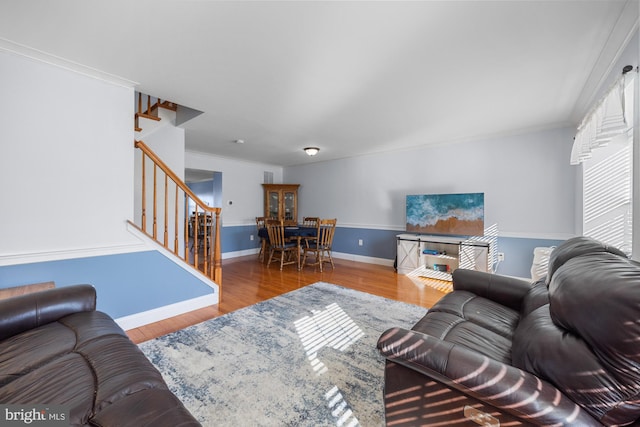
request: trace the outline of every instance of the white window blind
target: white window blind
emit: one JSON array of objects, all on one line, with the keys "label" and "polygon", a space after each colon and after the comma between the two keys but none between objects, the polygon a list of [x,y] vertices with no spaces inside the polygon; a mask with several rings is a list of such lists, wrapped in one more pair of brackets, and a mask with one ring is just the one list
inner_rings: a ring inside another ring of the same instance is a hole
[{"label": "white window blind", "polygon": [[[591,116],[586,118],[578,132],[572,153],[572,164],[583,162],[583,234],[618,248],[630,255],[632,248],[633,141],[633,102],[635,73],[627,73],[626,78],[621,78],[593,112]],[[614,113],[608,116],[606,111]]]},{"label": "white window blind", "polygon": [[630,255],[632,247],[632,151],[631,138],[623,135],[610,143],[607,147],[593,152],[592,158],[585,162],[583,185],[583,234],[616,247]]}]

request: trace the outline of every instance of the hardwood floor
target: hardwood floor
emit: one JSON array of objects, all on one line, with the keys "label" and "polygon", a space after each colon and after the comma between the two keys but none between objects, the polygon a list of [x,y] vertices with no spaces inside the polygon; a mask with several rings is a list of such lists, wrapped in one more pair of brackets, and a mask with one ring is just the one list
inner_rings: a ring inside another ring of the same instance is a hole
[{"label": "hardwood floor", "polygon": [[308,267],[299,272],[294,265],[285,266],[281,272],[274,263],[270,268],[258,261],[256,254],[227,260],[223,260],[222,300],[219,304],[204,308],[172,318],[127,331],[127,333],[136,344],[254,304],[279,295],[317,282],[322,281],[368,293],[429,308],[445,294],[422,283],[417,284],[406,276],[397,274],[392,267],[338,259],[334,259],[336,269],[327,266],[322,273],[316,268]]}]

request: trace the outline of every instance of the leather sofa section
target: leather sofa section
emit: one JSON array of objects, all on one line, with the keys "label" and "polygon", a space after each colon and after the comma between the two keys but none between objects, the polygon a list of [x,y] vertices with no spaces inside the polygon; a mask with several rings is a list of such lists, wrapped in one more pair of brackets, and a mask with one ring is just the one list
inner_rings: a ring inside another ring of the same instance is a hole
[{"label": "leather sofa section", "polygon": [[75,334],[76,345],[80,346],[92,340],[99,339],[108,335],[118,335],[128,339],[127,335],[111,317],[105,313],[99,311],[78,312],[72,316],[68,316],[58,320],[58,323],[65,326]]},{"label": "leather sofa section", "polygon": [[[605,406],[610,406],[613,401],[620,399],[620,390],[615,391],[616,380],[611,376],[586,344],[580,337],[558,328],[550,317],[548,307],[544,306],[534,311],[523,320],[517,331],[514,339],[513,360],[513,365],[533,373],[539,377],[552,383],[578,404],[590,411],[598,418],[602,416]],[[602,393],[606,389],[608,393]]]},{"label": "leather sofa section", "polygon": [[70,409],[70,425],[83,425],[87,423],[93,411],[93,392],[97,386],[92,369],[84,358],[75,352],[61,356],[25,374],[18,377],[13,381],[0,388],[0,402],[7,404],[17,404],[38,403],[63,405]]},{"label": "leather sofa section", "polygon": [[18,296],[0,301],[0,311],[2,315],[0,319],[0,340],[57,320],[69,314],[86,311],[93,311],[96,307],[96,298],[95,289],[89,285],[77,285],[67,287],[57,288]]},{"label": "leather sofa section", "polygon": [[626,254],[614,247],[602,243],[588,237],[580,236],[568,240],[561,245],[555,248],[551,253],[549,259],[547,276],[546,280],[547,286],[550,282],[556,271],[570,259],[586,254],[599,254],[610,253],[623,258],[627,258]]},{"label": "leather sofa section", "polygon": [[38,368],[53,359],[72,352],[76,344],[74,332],[57,322],[45,325],[19,334],[0,342],[0,387]]},{"label": "leather sofa section", "polygon": [[0,339],[0,402],[8,404],[42,404],[61,405],[69,409],[70,425],[125,426],[200,426],[175,395],[171,393],[159,372],[109,315],[95,310],[95,290],[92,286],[81,285],[50,290],[1,301],[0,308],[8,308],[8,312],[19,319],[4,319],[0,320],[0,337],[4,332],[4,339]]},{"label": "leather sofa section", "polygon": [[159,372],[148,361],[142,352],[130,340],[114,335],[92,341],[78,348],[77,352],[82,355],[93,368],[93,373],[99,386],[95,392],[95,411],[99,412],[107,406],[130,395],[146,389],[162,389],[167,393],[168,389]]},{"label": "leather sofa section", "polygon": [[511,362],[511,340],[494,333],[474,323],[441,313],[436,313],[428,318],[429,321],[422,326],[429,328],[429,335],[434,336],[447,342],[464,346],[488,357],[506,363]]},{"label": "leather sofa section", "polygon": [[546,279],[541,279],[532,284],[530,289],[523,301],[522,308],[520,313],[521,317],[525,317],[538,308],[545,305],[549,304],[549,295],[548,290],[546,284]]},{"label": "leather sofa section", "polygon": [[461,291],[446,295],[429,310],[429,315],[420,320],[411,330],[423,332],[451,343],[460,344],[492,358],[507,363],[511,362],[511,337],[519,319],[519,314],[515,311],[484,298],[477,297],[469,292]]},{"label": "leather sofa section", "polygon": [[452,273],[453,281],[456,285],[456,290],[470,292],[477,296],[487,299],[514,310],[519,311],[525,296],[530,290],[531,285],[528,281],[511,277],[492,274],[488,274],[479,271],[462,269],[457,269]]},{"label": "leather sofa section", "polygon": [[575,401],[607,424],[627,424],[637,419],[640,414],[640,338],[639,308],[640,304],[640,269],[636,262],[597,247],[593,252],[584,252],[582,246],[577,255],[567,259],[556,271],[549,284],[549,305],[547,309],[536,311],[523,321],[517,332],[517,338],[514,343],[514,363],[554,383]]},{"label": "leather sofa section", "polygon": [[[474,426],[483,425],[483,423],[476,423],[469,420],[469,406],[479,413],[488,414],[495,417],[499,416],[502,424],[512,427],[523,426],[528,424],[512,416],[501,414],[498,409],[479,400],[471,397],[453,388],[449,388],[436,381],[424,381],[424,377],[415,375],[415,371],[402,365],[387,361],[385,368],[385,388],[394,391],[385,395],[385,402],[386,424],[390,426],[410,427],[419,426]],[[430,408],[428,412],[420,409],[425,407]],[[486,420],[486,425],[491,425],[490,420]]]},{"label": "leather sofa section", "polygon": [[[431,313],[449,313],[459,318],[477,325],[503,337],[511,339],[514,330],[518,323],[520,317],[518,312],[486,298],[476,296],[472,293],[464,291],[449,293],[442,298],[428,311]],[[417,329],[421,323],[419,321],[413,329]]]},{"label": "leather sofa section", "polygon": [[[496,410],[490,413],[500,424],[478,423],[482,425],[504,425],[505,420],[515,417],[520,420],[520,425],[595,426],[602,426],[599,422],[551,384],[527,372],[478,353],[468,348],[435,338],[429,335],[398,328],[393,328],[383,333],[378,342],[378,349],[387,360],[411,369],[414,379],[400,382],[385,383],[385,410],[391,409],[387,404],[390,398],[402,394],[405,401],[427,399],[422,406],[414,406],[414,413],[421,418],[429,418],[441,395],[453,390],[453,396],[458,394],[480,401]],[[445,425],[476,426],[475,421],[467,419],[447,418]],[[434,384],[434,391],[427,396],[421,396],[422,389],[415,384]],[[415,423],[400,423],[396,425],[415,426]]]},{"label": "leather sofa section", "polygon": [[190,414],[175,396],[157,389],[146,389],[127,396],[126,402],[121,400],[107,406],[92,419],[93,424],[99,426],[116,426],[125,424],[129,426],[178,427],[196,427],[200,425]]},{"label": "leather sofa section", "polygon": [[[385,392],[386,413],[395,416],[394,407],[386,404],[400,395],[404,401],[413,399],[422,402],[421,384],[436,384],[433,399],[423,405],[413,407],[419,419],[427,419],[438,404],[438,395],[461,393],[457,398],[475,400],[502,424],[514,416],[522,425],[640,426],[640,264],[629,259],[620,251],[589,238],[578,237],[562,243],[551,253],[549,276],[523,287],[522,281],[474,271],[455,270],[453,292],[443,297],[411,330],[393,328],[383,333],[378,342],[378,349],[387,361],[387,368],[401,364],[406,370],[401,381],[386,375]],[[446,418],[456,425],[472,425],[479,420]]]}]

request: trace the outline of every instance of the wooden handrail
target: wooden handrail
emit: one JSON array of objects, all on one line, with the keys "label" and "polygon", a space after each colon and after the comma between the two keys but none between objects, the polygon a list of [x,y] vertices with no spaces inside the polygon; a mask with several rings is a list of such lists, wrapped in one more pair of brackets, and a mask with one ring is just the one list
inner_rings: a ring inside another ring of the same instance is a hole
[{"label": "wooden handrail", "polygon": [[[220,220],[221,208],[207,206],[143,141],[135,141],[134,146],[142,151],[141,191],[142,197],[142,223],[139,228],[143,232],[190,265],[200,271],[220,286],[220,300],[222,296],[222,272],[220,234]],[[147,232],[147,199],[148,191],[153,191],[152,197],[153,211],[152,233]],[[153,164],[153,188],[147,189],[146,177],[147,157]],[[173,248],[170,248],[170,234],[169,225],[173,221]],[[175,185],[175,194],[171,196],[169,191],[170,181]],[[163,229],[162,236],[158,236],[158,221],[161,221]],[[188,211],[190,200],[195,206],[192,216]],[[184,213],[184,220],[180,226],[180,204]],[[164,190],[159,196],[158,191],[159,181],[164,186]],[[157,177],[158,169],[164,175],[164,179]],[[180,248],[179,239],[184,238],[184,247]],[[203,258],[201,263],[199,251],[203,247]],[[169,208],[172,196],[174,209]],[[165,199],[160,201],[164,206],[158,207],[159,199]],[[180,200],[181,195],[184,199],[184,203]]]}]

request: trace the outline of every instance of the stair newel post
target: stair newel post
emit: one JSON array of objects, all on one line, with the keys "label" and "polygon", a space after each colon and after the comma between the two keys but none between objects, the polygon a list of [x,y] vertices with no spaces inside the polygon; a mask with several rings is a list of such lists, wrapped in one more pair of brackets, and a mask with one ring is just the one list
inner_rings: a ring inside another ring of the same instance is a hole
[{"label": "stair newel post", "polygon": [[219,285],[220,299],[222,301],[222,271],[221,254],[220,231],[220,215],[221,209],[217,208],[215,211],[215,234],[213,237],[214,246],[213,253],[214,258],[213,261],[213,265],[211,279]]}]

